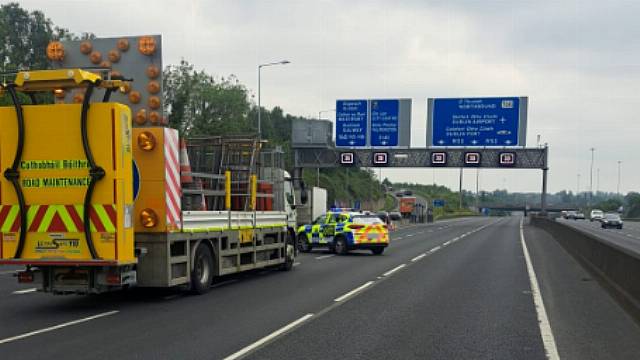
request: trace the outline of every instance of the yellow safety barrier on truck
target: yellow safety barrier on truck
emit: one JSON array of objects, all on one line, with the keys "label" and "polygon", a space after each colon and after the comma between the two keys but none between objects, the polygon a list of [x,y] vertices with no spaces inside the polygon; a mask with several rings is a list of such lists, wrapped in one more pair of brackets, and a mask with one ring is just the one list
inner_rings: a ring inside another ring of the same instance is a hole
[{"label": "yellow safety barrier on truck", "polygon": [[[131,113],[125,105],[111,103],[100,103],[88,107],[82,104],[46,105],[23,105],[18,112],[15,107],[0,107],[0,167],[5,173],[0,179],[0,225],[1,257],[5,263],[53,264],[69,260],[100,264],[131,264],[137,262],[133,255],[132,192]],[[46,83],[61,87],[85,85],[89,87],[98,86],[99,76],[77,69],[20,73],[7,92],[24,91],[39,89]],[[119,83],[108,84],[112,88]]]}]

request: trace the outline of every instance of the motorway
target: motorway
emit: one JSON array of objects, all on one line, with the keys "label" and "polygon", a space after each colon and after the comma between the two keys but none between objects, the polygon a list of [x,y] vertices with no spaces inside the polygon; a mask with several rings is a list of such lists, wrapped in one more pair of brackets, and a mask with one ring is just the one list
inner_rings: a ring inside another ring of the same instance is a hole
[{"label": "motorway", "polygon": [[558,221],[594,235],[600,239],[631,251],[640,254],[640,222],[625,221],[623,225],[623,229],[607,228],[605,229],[601,228],[601,223],[597,221],[581,220],[568,220],[559,218]]},{"label": "motorway", "polygon": [[393,233],[391,245],[381,257],[363,251],[340,257],[321,251],[300,255],[292,272],[260,271],[221,279],[208,294],[197,296],[174,290],[139,289],[97,296],[53,296],[16,283],[8,268],[0,269],[0,359],[40,359],[44,357],[71,359],[343,359],[544,359],[547,355],[555,359],[635,359],[640,353],[640,326],[545,231],[524,224],[521,231],[522,217],[467,218],[405,228]]}]

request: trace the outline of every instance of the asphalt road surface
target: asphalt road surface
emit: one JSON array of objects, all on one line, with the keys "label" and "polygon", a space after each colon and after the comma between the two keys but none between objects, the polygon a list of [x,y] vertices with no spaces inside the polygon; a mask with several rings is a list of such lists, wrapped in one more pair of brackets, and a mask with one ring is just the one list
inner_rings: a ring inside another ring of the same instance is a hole
[{"label": "asphalt road surface", "polygon": [[[207,295],[197,296],[174,290],[141,289],[97,296],[56,296],[40,293],[27,286],[18,285],[5,267],[0,272],[0,359],[39,359],[44,358],[85,359],[348,359],[544,359],[547,354],[565,359],[634,359],[640,352],[640,328],[578,264],[543,231],[524,225],[524,232],[520,231],[521,217],[505,218],[469,218],[402,229],[393,233],[391,245],[381,257],[363,251],[340,257],[321,251],[300,255],[292,272],[262,271],[222,278]],[[529,249],[525,256],[522,234]]]},{"label": "asphalt road surface", "polygon": [[556,219],[558,221],[594,235],[603,240],[635,252],[640,253],[640,222],[625,221],[623,225],[623,229],[611,228],[601,229],[601,223],[597,221],[581,220],[574,220]]}]

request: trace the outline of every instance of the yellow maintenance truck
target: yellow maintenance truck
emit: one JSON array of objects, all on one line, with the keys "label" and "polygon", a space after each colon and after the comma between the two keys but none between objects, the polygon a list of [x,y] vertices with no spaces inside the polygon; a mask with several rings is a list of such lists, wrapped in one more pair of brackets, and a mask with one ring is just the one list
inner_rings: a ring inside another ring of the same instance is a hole
[{"label": "yellow maintenance truck", "polygon": [[[188,143],[179,138],[177,130],[167,127],[162,110],[160,36],[141,36],[48,44],[47,54],[55,69],[19,72],[0,89],[14,104],[0,109],[0,264],[25,265],[25,270],[18,272],[18,282],[41,284],[41,291],[57,293],[98,293],[134,286],[159,287],[185,286],[199,293],[206,292],[214,277],[264,267],[292,268],[294,256],[295,201],[290,181],[285,175],[277,152],[262,151],[263,142],[253,137],[213,137],[194,139]],[[52,93],[54,104],[37,104],[38,93]],[[137,77],[133,82],[126,79],[128,71]]]}]

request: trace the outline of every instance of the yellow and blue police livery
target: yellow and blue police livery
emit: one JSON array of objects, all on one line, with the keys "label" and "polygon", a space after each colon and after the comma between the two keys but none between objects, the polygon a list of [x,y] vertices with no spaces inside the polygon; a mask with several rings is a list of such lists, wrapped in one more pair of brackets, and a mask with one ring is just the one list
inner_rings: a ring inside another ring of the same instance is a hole
[{"label": "yellow and blue police livery", "polygon": [[297,239],[298,249],[303,252],[308,252],[317,247],[327,247],[334,252],[340,254],[345,254],[349,251],[359,249],[370,250],[376,255],[381,255],[389,243],[388,226],[374,214],[367,212],[358,212],[341,209],[333,209],[314,220],[312,224],[300,226],[297,231]]}]

